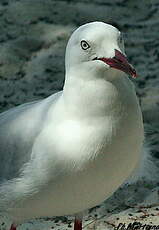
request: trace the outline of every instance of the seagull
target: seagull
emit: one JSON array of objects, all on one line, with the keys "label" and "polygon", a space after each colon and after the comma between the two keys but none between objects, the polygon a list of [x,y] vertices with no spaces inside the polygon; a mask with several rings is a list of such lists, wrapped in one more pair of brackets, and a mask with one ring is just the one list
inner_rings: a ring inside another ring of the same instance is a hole
[{"label": "seagull", "polygon": [[128,75],[134,78],[138,77],[136,71],[128,61],[124,49],[124,43],[121,32],[112,25],[97,21],[84,24],[74,31],[69,40],[66,48],[65,63],[65,81],[63,90],[44,99],[20,105],[0,114],[0,212],[10,216],[12,223],[10,230],[16,230],[17,225],[33,218],[69,215],[75,215],[74,230],[82,230],[82,212],[99,204],[112,195],[115,190],[126,180],[136,167],[140,159],[144,136],[142,114],[133,84]]}]

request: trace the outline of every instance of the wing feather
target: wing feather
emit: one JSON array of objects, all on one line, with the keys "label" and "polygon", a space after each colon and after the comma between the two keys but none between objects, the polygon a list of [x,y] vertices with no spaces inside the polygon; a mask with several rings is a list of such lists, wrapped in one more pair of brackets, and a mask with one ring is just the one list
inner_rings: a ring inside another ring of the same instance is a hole
[{"label": "wing feather", "polygon": [[61,94],[61,92],[59,92],[43,100],[33,102],[24,104],[16,107],[0,114],[0,181],[1,185],[4,181],[10,180],[14,178],[18,178],[20,174],[20,169],[22,169],[24,164],[26,164],[30,159],[31,155],[32,147],[37,136],[40,132],[43,126],[44,120],[45,122],[45,117],[50,106],[54,104],[57,100]]}]

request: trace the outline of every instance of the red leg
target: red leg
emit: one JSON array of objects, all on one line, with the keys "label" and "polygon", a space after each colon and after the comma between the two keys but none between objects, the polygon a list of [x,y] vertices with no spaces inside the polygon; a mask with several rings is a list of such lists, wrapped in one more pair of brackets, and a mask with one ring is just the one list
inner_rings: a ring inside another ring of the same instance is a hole
[{"label": "red leg", "polygon": [[16,225],[14,224],[12,224],[10,228],[10,230],[16,230]]},{"label": "red leg", "polygon": [[75,217],[74,226],[74,230],[82,230],[82,219]]}]

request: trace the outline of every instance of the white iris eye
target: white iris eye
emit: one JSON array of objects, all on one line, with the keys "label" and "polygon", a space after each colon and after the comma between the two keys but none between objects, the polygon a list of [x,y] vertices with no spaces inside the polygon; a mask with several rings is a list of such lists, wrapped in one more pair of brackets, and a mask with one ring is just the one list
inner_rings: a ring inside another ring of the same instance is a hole
[{"label": "white iris eye", "polygon": [[81,43],[81,48],[84,50],[86,50],[90,48],[90,45],[84,40],[82,40]]}]

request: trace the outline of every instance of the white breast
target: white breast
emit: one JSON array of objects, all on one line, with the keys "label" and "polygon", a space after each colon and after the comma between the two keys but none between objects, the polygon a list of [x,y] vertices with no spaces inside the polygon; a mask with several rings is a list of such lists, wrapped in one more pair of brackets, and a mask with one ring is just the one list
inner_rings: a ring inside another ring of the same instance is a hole
[{"label": "white breast", "polygon": [[[143,126],[141,113],[133,87],[126,87],[129,82],[124,81],[121,88],[114,87],[117,91],[113,92],[112,88],[109,94],[110,102],[108,99],[102,101],[98,107],[98,100],[94,100],[92,105],[87,109],[86,105],[80,105],[84,106],[83,111],[81,106],[71,106],[71,101],[75,102],[76,98],[70,98],[70,102],[68,108],[63,104],[66,102],[61,99],[53,110],[51,108],[42,131],[35,141],[33,149],[31,166],[22,180],[23,185],[19,184],[22,189],[28,187],[28,191],[35,191],[26,196],[23,190],[21,202],[17,202],[14,208],[10,210],[10,213],[16,221],[21,221],[35,217],[44,216],[65,215],[77,213],[94,206],[100,203],[114,192],[124,181],[134,169],[139,161],[143,138]],[[77,97],[78,103],[85,100],[86,96],[84,90],[81,97]],[[100,85],[101,93],[104,97],[107,95],[105,87]],[[98,113],[94,113],[95,107],[99,108]],[[91,95],[87,95],[87,104],[89,97],[91,100]],[[92,98],[95,94],[92,89]],[[96,90],[98,90],[98,85],[95,86]]]},{"label": "white breast", "polygon": [[[46,165],[47,163],[47,168],[53,168],[53,174],[52,178],[39,192],[22,202],[21,207],[16,209],[16,219],[27,219],[40,216],[67,215],[77,213],[94,206],[100,203],[114,192],[130,174],[134,169],[139,160],[143,137],[143,130],[141,113],[138,105],[136,99],[133,99],[129,109],[125,108],[126,113],[123,111],[124,107],[122,107],[123,116],[112,117],[108,116],[90,121],[89,122],[73,119],[62,121],[53,130],[51,126],[47,127],[41,135],[38,140],[43,148],[40,153],[44,154],[43,149],[48,151],[45,159],[41,164],[41,170],[45,170]],[[49,155],[55,154],[52,159]],[[45,139],[47,136],[47,142]],[[48,161],[45,160],[48,157]],[[60,137],[60,142],[58,141]]]}]

